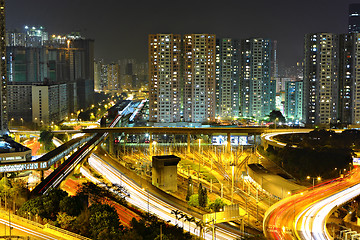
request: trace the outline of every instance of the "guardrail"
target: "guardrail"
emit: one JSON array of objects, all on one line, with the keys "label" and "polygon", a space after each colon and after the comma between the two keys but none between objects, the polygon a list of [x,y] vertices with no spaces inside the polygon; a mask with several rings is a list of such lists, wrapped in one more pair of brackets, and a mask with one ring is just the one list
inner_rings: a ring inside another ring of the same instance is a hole
[{"label": "guardrail", "polygon": [[[45,225],[29,220],[25,218],[12,213],[11,212],[0,209],[0,215],[4,217],[6,219],[10,219],[10,226],[12,221],[16,223],[21,225],[25,223],[25,225],[30,225],[36,228],[42,229],[44,231],[56,236],[67,239],[76,240],[80,239],[81,240],[92,240],[90,239],[75,233],[56,227],[50,224],[45,224]],[[32,239],[31,237],[29,238],[23,238],[26,239]],[[1,235],[0,238],[1,240]],[[7,238],[9,237],[8,235]]]}]

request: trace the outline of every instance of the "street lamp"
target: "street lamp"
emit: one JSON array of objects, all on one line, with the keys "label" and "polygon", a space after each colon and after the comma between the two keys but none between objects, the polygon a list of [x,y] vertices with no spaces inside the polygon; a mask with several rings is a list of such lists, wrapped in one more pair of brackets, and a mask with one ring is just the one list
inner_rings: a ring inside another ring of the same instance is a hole
[{"label": "street lamp", "polygon": [[201,148],[201,140],[203,139],[199,138],[198,141],[199,139],[199,155],[201,151],[200,152]]},{"label": "street lamp", "polygon": [[314,189],[315,179],[318,181],[321,181],[321,177],[316,177],[318,178],[314,177],[307,176],[307,179],[311,179],[312,177],[312,181],[313,185],[312,189]]},{"label": "street lamp", "polygon": [[156,153],[156,146],[157,142],[155,141],[153,141],[154,149],[154,156]]},{"label": "street lamp", "polygon": [[232,172],[232,181],[231,196],[231,203],[233,204],[234,187],[234,172],[235,164],[234,162],[229,166],[231,166]]}]

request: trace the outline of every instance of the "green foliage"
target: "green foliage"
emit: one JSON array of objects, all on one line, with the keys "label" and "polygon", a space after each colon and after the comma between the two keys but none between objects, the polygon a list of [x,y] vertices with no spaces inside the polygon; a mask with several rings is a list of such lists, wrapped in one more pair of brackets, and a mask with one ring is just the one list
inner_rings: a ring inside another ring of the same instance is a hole
[{"label": "green foliage", "polygon": [[262,235],[257,235],[255,236],[251,236],[245,237],[245,240],[266,240],[266,238]]},{"label": "green foliage", "polygon": [[29,212],[32,216],[38,215],[43,218],[47,217],[47,215],[43,207],[43,202],[41,197],[36,197],[38,198],[31,199],[26,202],[22,205],[18,211],[18,214],[23,217],[27,218],[29,216]]},{"label": "green foliage", "polygon": [[113,184],[109,185],[103,184],[97,185],[91,182],[87,182],[82,184],[78,190],[78,194],[88,196],[90,202],[101,203],[104,197],[108,198],[117,202],[121,204],[125,204],[126,202],[126,198],[130,196],[126,189],[124,187],[117,184]]},{"label": "green foliage", "polygon": [[198,203],[200,207],[206,207],[208,199],[207,195],[207,191],[206,188],[203,188],[201,183],[200,183],[198,191]]},{"label": "green foliage", "polygon": [[[340,176],[338,169],[348,168],[352,160],[353,151],[352,148],[356,148],[358,143],[360,143],[360,132],[356,131],[345,131],[342,133],[338,134],[332,131],[320,130],[315,130],[307,134],[289,134],[277,136],[276,140],[288,143],[288,145],[281,149],[276,149],[269,147],[265,153],[265,155],[284,168],[294,176],[300,179],[305,179],[307,175],[316,176],[321,176],[324,178],[332,178]],[[297,148],[290,147],[294,144],[298,146]]]},{"label": "green foliage", "polygon": [[188,203],[190,206],[197,207],[199,206],[199,196],[198,194],[194,194],[192,195],[191,195],[188,201]]},{"label": "green foliage", "polygon": [[221,208],[222,210],[225,205],[226,205],[221,198],[217,198],[215,201],[210,203],[209,206],[210,209],[215,212],[219,212]]},{"label": "green foliage", "polygon": [[187,193],[186,197],[186,201],[189,201],[191,195],[193,195],[193,185],[191,176],[189,176],[188,181]]},{"label": "green foliage", "polygon": [[52,141],[54,134],[50,131],[52,130],[44,130],[40,132],[40,135],[39,142],[43,144],[45,148],[46,151],[52,151],[50,150],[54,149],[54,145]]},{"label": "green foliage", "polygon": [[159,239],[160,229],[160,225],[162,225],[162,234],[163,232],[162,239],[181,240],[189,240],[193,237],[187,232],[184,233],[182,229],[176,225],[177,226],[172,226],[152,215],[149,216],[138,221],[133,218],[131,222],[131,229],[129,232],[125,233],[123,239],[139,239],[148,240]]},{"label": "green foliage", "polygon": [[47,218],[54,219],[55,219],[57,214],[60,210],[60,203],[63,199],[63,198],[67,197],[68,194],[64,191],[60,189],[53,189],[47,193],[42,199],[43,203],[43,207],[45,212],[47,216]]},{"label": "green foliage", "polygon": [[60,227],[64,229],[69,230],[71,231],[72,225],[76,218],[76,217],[71,216],[67,214],[64,212],[59,212],[57,216],[57,223]]},{"label": "green foliage", "polygon": [[62,212],[64,212],[70,216],[78,216],[83,209],[83,203],[80,197],[78,196],[67,196],[61,200],[59,205],[61,213]]},{"label": "green foliage", "polygon": [[108,205],[104,204],[92,204],[89,209],[90,214],[89,223],[89,229],[90,235],[92,239],[116,239],[119,234],[119,228],[120,224],[118,216],[116,210],[112,207]]},{"label": "green foliage", "polygon": [[276,120],[276,123],[282,122],[283,123],[285,122],[285,118],[280,111],[276,110],[274,110],[270,112],[269,118],[270,122],[275,122]]},{"label": "green foliage", "polygon": [[24,181],[18,180],[11,180],[6,177],[3,177],[0,181],[0,196],[2,200],[6,200],[7,204],[7,207],[11,207],[11,203],[13,208],[15,205],[20,206],[29,199],[29,191],[26,187]]}]

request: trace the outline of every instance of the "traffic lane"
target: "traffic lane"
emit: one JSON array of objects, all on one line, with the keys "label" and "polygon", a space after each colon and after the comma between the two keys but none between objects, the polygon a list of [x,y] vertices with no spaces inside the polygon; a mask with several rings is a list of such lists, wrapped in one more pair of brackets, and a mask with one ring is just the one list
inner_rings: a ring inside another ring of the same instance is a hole
[{"label": "traffic lane", "polygon": [[[0,216],[0,235],[5,236],[9,236],[10,234],[10,225],[11,227],[11,236],[21,236],[30,237],[30,239],[42,239],[47,240],[66,239],[64,238],[60,238],[45,232],[38,228],[25,223],[19,223],[19,221],[14,222],[14,220],[9,219],[2,216]],[[30,226],[25,226],[28,225]]]}]

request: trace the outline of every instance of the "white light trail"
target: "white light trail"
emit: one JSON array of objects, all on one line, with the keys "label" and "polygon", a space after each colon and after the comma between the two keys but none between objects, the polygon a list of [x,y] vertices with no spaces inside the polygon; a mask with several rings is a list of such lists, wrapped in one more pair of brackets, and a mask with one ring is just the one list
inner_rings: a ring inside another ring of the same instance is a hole
[{"label": "white light trail", "polygon": [[[175,216],[170,211],[178,209],[156,197],[133,182],[123,175],[116,169],[110,165],[103,162],[104,161],[93,153],[89,159],[89,163],[91,167],[97,171],[103,176],[113,183],[119,184],[123,186],[127,189],[131,196],[126,200],[133,205],[138,207],[144,211],[148,211],[156,215],[163,220],[168,221],[174,225],[178,222],[178,226],[183,226],[175,218]],[[221,240],[234,239],[239,238],[239,236],[226,230],[222,228],[217,227],[216,234],[217,239]],[[196,223],[190,223],[190,232],[199,235],[200,233],[200,229],[196,227]],[[205,233],[205,239],[212,239],[212,233]],[[187,221],[184,225],[184,230],[189,231],[189,224]],[[196,219],[197,222],[200,219]],[[87,178],[88,174],[85,175]]]}]

